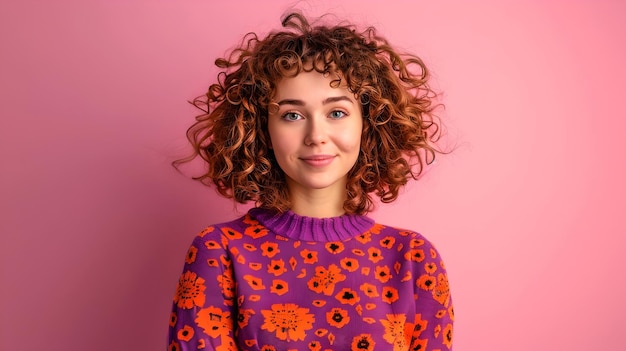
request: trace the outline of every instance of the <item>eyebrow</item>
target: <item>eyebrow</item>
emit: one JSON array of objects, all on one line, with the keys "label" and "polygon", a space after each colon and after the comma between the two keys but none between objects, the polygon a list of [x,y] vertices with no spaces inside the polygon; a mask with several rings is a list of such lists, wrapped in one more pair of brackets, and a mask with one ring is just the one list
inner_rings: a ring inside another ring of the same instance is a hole
[{"label": "eyebrow", "polygon": [[[336,97],[329,97],[323,100],[322,104],[326,105],[327,104],[340,101],[346,101],[352,103],[354,102],[348,97],[346,96],[338,96]],[[305,105],[304,101],[296,99],[283,99],[276,104],[281,105],[290,105],[303,106]]]}]

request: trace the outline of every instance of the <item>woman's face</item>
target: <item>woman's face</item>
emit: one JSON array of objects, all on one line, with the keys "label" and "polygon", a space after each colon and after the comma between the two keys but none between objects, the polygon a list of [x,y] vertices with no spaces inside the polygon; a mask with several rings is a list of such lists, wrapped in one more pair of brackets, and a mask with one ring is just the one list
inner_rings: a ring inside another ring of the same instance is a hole
[{"label": "woman's face", "polygon": [[291,194],[323,190],[343,197],[346,190],[347,174],[356,162],[359,154],[363,124],[360,104],[345,85],[334,88],[330,86],[334,74],[325,76],[314,71],[301,73],[294,77],[282,79],[277,85],[274,102],[278,104],[278,109],[270,112],[268,119],[268,127],[272,149],[279,165],[286,175],[288,187]]}]

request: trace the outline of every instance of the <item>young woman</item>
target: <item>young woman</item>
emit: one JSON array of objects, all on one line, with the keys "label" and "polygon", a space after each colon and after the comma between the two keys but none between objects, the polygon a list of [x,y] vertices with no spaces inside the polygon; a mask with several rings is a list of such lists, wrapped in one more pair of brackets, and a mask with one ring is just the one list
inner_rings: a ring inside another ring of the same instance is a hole
[{"label": "young woman", "polygon": [[223,71],[202,99],[194,101],[204,112],[187,132],[195,152],[187,161],[199,155],[208,165],[206,173],[197,178],[207,184],[213,184],[221,194],[242,203],[254,201],[257,205],[241,218],[206,228],[194,240],[188,252],[173,303],[169,332],[168,350],[447,350],[452,348],[453,310],[445,267],[437,250],[421,234],[376,223],[365,215],[373,206],[372,193],[386,203],[397,199],[399,188],[420,174],[423,166],[434,158],[439,125],[433,114],[433,93],[427,84],[427,69],[417,56],[399,54],[371,27],[360,33],[351,25],[311,26],[301,14],[286,15],[282,31],[274,32],[261,40],[251,33],[229,57],[215,62]]}]

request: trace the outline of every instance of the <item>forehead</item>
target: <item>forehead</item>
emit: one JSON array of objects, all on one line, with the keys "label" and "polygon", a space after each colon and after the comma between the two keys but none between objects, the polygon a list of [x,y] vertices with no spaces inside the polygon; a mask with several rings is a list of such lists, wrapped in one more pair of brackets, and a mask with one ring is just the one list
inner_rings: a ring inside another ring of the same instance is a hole
[{"label": "forehead", "polygon": [[300,99],[313,100],[322,100],[332,96],[348,96],[351,100],[355,100],[355,94],[351,92],[344,80],[339,73],[333,73],[331,72],[321,73],[314,70],[308,72],[304,71],[292,77],[284,77],[277,82],[273,96],[273,101],[278,101],[282,99],[299,97]]}]

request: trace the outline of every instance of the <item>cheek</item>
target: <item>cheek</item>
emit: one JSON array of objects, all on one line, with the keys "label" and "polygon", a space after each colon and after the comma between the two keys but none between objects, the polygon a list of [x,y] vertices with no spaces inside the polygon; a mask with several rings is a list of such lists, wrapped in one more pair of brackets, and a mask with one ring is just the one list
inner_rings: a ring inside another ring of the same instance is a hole
[{"label": "cheek", "polygon": [[339,143],[341,144],[345,151],[357,152],[360,150],[362,135],[362,124],[360,123],[351,128],[348,128],[349,132],[342,133],[339,137]]},{"label": "cheek", "polygon": [[271,149],[272,149],[277,160],[281,159],[285,159],[288,155],[294,151],[295,147],[294,142],[294,138],[284,134],[279,133],[275,134],[271,134],[270,139]]}]

